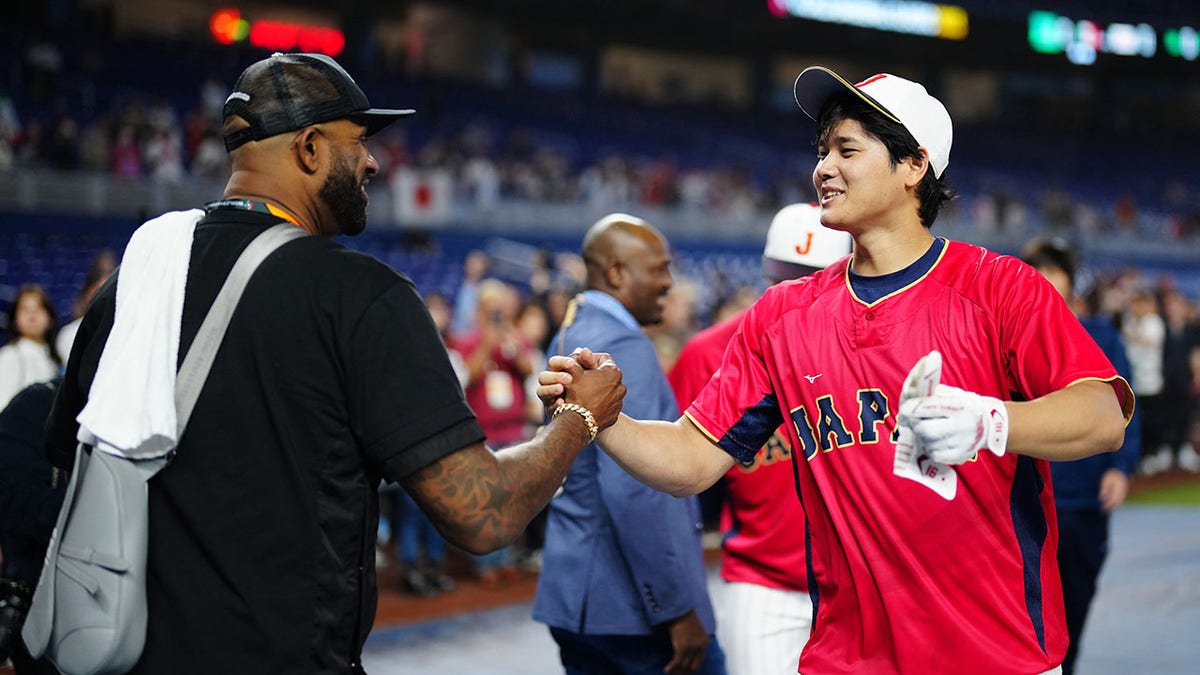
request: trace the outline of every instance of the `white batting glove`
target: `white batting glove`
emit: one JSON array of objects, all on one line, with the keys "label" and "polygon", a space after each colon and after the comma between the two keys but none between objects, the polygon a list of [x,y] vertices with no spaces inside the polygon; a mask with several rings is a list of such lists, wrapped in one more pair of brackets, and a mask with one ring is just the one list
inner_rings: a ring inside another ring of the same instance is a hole
[{"label": "white batting glove", "polygon": [[[895,475],[912,480],[925,486],[947,500],[951,500],[956,496],[957,474],[953,468],[934,461],[916,436],[915,432],[905,424],[898,423],[893,470]],[[917,362],[910,371],[903,385],[900,400],[901,410],[907,401],[920,399],[932,395],[940,382],[942,363],[941,354],[934,350]]]},{"label": "white batting glove", "polygon": [[996,398],[965,391],[953,386],[938,384],[931,395],[904,400],[900,406],[899,423],[913,431],[917,444],[937,463],[955,465],[964,463],[976,457],[979,450],[987,449],[998,457],[1004,455],[1008,436],[1008,415],[1004,403]]}]

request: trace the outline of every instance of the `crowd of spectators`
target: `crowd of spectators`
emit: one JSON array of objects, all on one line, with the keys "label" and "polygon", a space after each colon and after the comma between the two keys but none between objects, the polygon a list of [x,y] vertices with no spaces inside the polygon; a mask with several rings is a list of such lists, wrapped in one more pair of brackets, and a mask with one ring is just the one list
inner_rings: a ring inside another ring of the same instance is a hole
[{"label": "crowd of spectators", "polygon": [[[779,151],[763,162],[724,158],[720,152],[696,153],[694,147],[641,149],[637,137],[621,138],[581,126],[577,135],[514,123],[504,110],[458,111],[435,108],[427,120],[391,129],[372,144],[386,181],[399,167],[441,172],[450,177],[455,199],[485,211],[500,201],[594,206],[602,210],[618,205],[688,209],[743,223],[772,212],[784,204],[811,199],[807,163],[779,162]],[[228,164],[219,129],[225,84],[211,77],[197,83],[190,96],[169,98],[125,90],[88,105],[89,115],[44,92],[53,89],[43,69],[22,78],[23,96],[7,95],[0,84],[0,172],[21,167],[104,172],[120,178],[171,183],[225,180]],[[979,231],[1020,235],[1032,231],[1081,236],[1125,232],[1161,242],[1200,238],[1200,195],[1184,175],[1164,180],[1152,204],[1128,191],[1098,191],[1094,186],[1039,179],[1027,169],[994,169],[983,156],[953,168],[963,198],[952,205],[947,216],[969,222]],[[713,142],[708,129],[695,129],[690,146],[704,146]],[[647,108],[645,116],[665,116],[671,113]],[[790,154],[798,156],[812,151],[803,147]],[[34,71],[27,56],[26,71]]]},{"label": "crowd of spectators", "polygon": [[778,208],[781,204],[809,200],[808,175],[779,173],[768,181],[759,180],[751,167],[719,163],[701,166],[685,166],[670,152],[651,157],[616,149],[583,159],[571,145],[540,140],[529,128],[518,128],[505,132],[485,122],[468,122],[460,129],[435,135],[418,148],[410,148],[402,128],[389,132],[376,141],[384,179],[399,167],[444,171],[452,175],[456,197],[486,209],[501,200],[543,203],[588,205],[602,210],[615,204],[702,210],[741,220]]},{"label": "crowd of spectators", "polygon": [[35,114],[22,120],[9,99],[0,99],[0,170],[19,168],[41,168],[106,172],[116,177],[177,183],[190,179],[221,179],[228,174],[227,159],[217,121],[220,117],[201,104],[182,117],[168,101],[136,98],[122,103],[115,109],[85,124],[68,111],[58,111],[47,121]]}]

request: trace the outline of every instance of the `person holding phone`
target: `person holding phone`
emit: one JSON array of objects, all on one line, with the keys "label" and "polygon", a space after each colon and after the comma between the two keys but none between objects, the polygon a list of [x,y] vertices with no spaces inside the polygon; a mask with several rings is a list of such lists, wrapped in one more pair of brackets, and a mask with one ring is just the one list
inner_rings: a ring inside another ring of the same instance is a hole
[{"label": "person holding phone", "polygon": [[[485,279],[478,284],[477,291],[475,328],[452,336],[448,345],[464,358],[467,373],[464,388],[468,405],[473,409],[493,449],[499,449],[524,441],[532,435],[532,425],[528,422],[525,380],[533,373],[534,360],[532,348],[516,328],[515,318],[520,299],[516,288],[498,279]],[[475,558],[475,572],[486,587],[498,587],[514,581],[517,574],[511,562],[512,553],[506,548]]]}]

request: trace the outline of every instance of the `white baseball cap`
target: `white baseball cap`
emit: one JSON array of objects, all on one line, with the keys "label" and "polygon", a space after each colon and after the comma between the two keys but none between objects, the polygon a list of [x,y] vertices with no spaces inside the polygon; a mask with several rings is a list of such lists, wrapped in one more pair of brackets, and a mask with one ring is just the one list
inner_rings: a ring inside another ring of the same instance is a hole
[{"label": "white baseball cap", "polygon": [[852,238],[850,234],[825,227],[820,223],[820,209],[816,204],[800,203],[785,206],[775,216],[769,228],[763,255],[763,263],[766,276],[772,279],[790,279],[802,277],[817,269],[823,269],[851,252]]},{"label": "white baseball cap", "polygon": [[856,84],[852,84],[825,66],[810,66],[797,77],[794,87],[795,100],[806,115],[815,120],[823,104],[835,93],[849,89],[889,118],[905,127],[921,147],[926,148],[935,176],[940,178],[948,165],[953,135],[951,118],[943,104],[929,94],[922,85],[894,75],[882,73],[870,77]]}]

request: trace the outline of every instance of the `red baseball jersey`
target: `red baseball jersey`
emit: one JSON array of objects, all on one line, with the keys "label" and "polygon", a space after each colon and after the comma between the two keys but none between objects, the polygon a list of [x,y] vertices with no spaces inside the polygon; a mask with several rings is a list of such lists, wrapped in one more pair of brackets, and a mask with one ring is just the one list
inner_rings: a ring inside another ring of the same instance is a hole
[{"label": "red baseball jersey", "polygon": [[845,260],[804,279],[772,286],[748,312],[730,343],[719,371],[685,413],[722,447],[740,460],[749,460],[783,420],[792,446],[807,460],[800,463],[800,492],[810,534],[809,583],[816,607],[813,633],[800,658],[801,672],[1040,673],[1060,665],[1067,645],[1061,585],[1056,566],[1057,531],[1048,462],[1010,453],[999,459],[987,452],[960,467],[957,497],[949,502],[921,484],[893,475],[894,435],[901,384],[915,362],[935,348],[943,354],[943,383],[1006,400],[1031,400],[1085,379],[1111,382],[1128,416],[1134,395],[1049,283],[1021,261],[966,244],[949,241],[928,272],[912,283],[868,305],[853,294]]},{"label": "red baseball jersey", "polygon": [[[749,462],[739,462],[722,477],[728,494],[721,511],[722,551],[721,577],[728,581],[751,583],[773,588],[807,592],[804,515],[796,494],[790,444],[784,428],[778,428]],[[744,316],[743,312],[696,334],[683,348],[668,377],[680,405],[685,406],[692,401],[720,366],[723,354]]]}]

